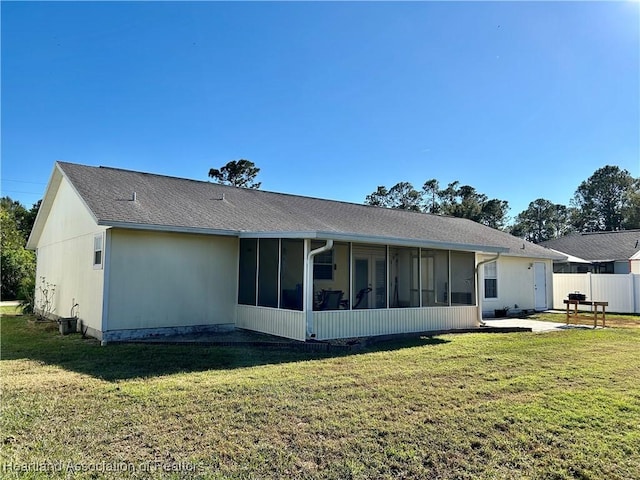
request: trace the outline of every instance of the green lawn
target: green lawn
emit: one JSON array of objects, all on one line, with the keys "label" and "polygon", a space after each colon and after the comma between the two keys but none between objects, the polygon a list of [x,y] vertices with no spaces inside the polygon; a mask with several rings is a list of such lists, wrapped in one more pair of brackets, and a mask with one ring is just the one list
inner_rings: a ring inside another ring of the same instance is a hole
[{"label": "green lawn", "polygon": [[2,323],[1,478],[346,478],[534,479],[640,479],[640,329],[575,330],[540,334],[465,334],[380,343],[374,349],[339,355],[274,349],[148,345],[110,345],[105,347],[76,335],[60,337],[54,324],[34,323],[29,317],[3,316]]},{"label": "green lawn", "polygon": [[[610,313],[606,313],[606,323],[608,327],[615,328],[640,328],[640,315]],[[566,313],[545,312],[543,313],[536,313],[528,317],[533,320],[552,321],[552,322],[565,323],[566,319]],[[588,324],[592,324],[592,320],[581,319],[580,322]],[[581,312],[587,315],[592,315],[592,313],[586,310],[582,310]],[[598,321],[598,325],[601,325],[601,314]]]}]

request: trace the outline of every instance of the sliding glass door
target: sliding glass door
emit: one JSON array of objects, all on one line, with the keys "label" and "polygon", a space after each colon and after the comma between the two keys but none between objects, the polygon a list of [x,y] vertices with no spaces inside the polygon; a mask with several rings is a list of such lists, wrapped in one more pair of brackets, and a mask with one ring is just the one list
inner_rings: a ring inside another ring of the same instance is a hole
[{"label": "sliding glass door", "polygon": [[353,245],[353,290],[354,300],[351,307],[355,309],[378,308],[386,308],[387,304],[386,271],[386,247]]}]

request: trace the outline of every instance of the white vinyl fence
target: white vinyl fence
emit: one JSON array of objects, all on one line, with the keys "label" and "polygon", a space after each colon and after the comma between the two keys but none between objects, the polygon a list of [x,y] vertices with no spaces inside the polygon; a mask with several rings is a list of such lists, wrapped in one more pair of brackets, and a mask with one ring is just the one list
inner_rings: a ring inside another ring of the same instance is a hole
[{"label": "white vinyl fence", "polygon": [[596,301],[609,301],[608,311],[620,313],[640,313],[640,274],[597,274],[587,273],[585,274],[553,274],[553,305],[555,309],[564,309],[563,300],[567,299],[569,293],[578,292],[585,294],[587,300]]}]

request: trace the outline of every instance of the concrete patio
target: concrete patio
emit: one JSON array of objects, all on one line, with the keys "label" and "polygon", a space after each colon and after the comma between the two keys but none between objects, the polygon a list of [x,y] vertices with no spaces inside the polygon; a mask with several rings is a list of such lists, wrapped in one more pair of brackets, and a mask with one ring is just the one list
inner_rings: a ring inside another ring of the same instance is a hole
[{"label": "concrete patio", "polygon": [[493,319],[485,319],[484,322],[488,327],[497,328],[526,328],[531,329],[532,332],[542,332],[559,331],[571,329],[592,329],[593,326],[578,324],[569,324],[519,318],[505,318]]}]

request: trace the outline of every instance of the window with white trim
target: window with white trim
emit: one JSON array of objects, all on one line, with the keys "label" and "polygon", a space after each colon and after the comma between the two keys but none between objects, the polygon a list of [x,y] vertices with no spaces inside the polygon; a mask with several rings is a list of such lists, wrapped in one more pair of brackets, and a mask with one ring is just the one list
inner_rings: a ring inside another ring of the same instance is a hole
[{"label": "window with white trim", "polygon": [[497,263],[498,262],[495,261],[484,264],[484,297],[488,299],[489,298],[498,298],[497,285]]},{"label": "window with white trim", "polygon": [[[333,280],[334,272],[334,250],[332,249],[315,255],[314,257],[313,276],[314,280]],[[317,248],[323,244],[319,243],[317,247],[316,247],[314,241],[311,248]]]},{"label": "window with white trim", "polygon": [[93,262],[94,269],[101,269],[103,265],[103,234],[101,233],[94,236]]}]

